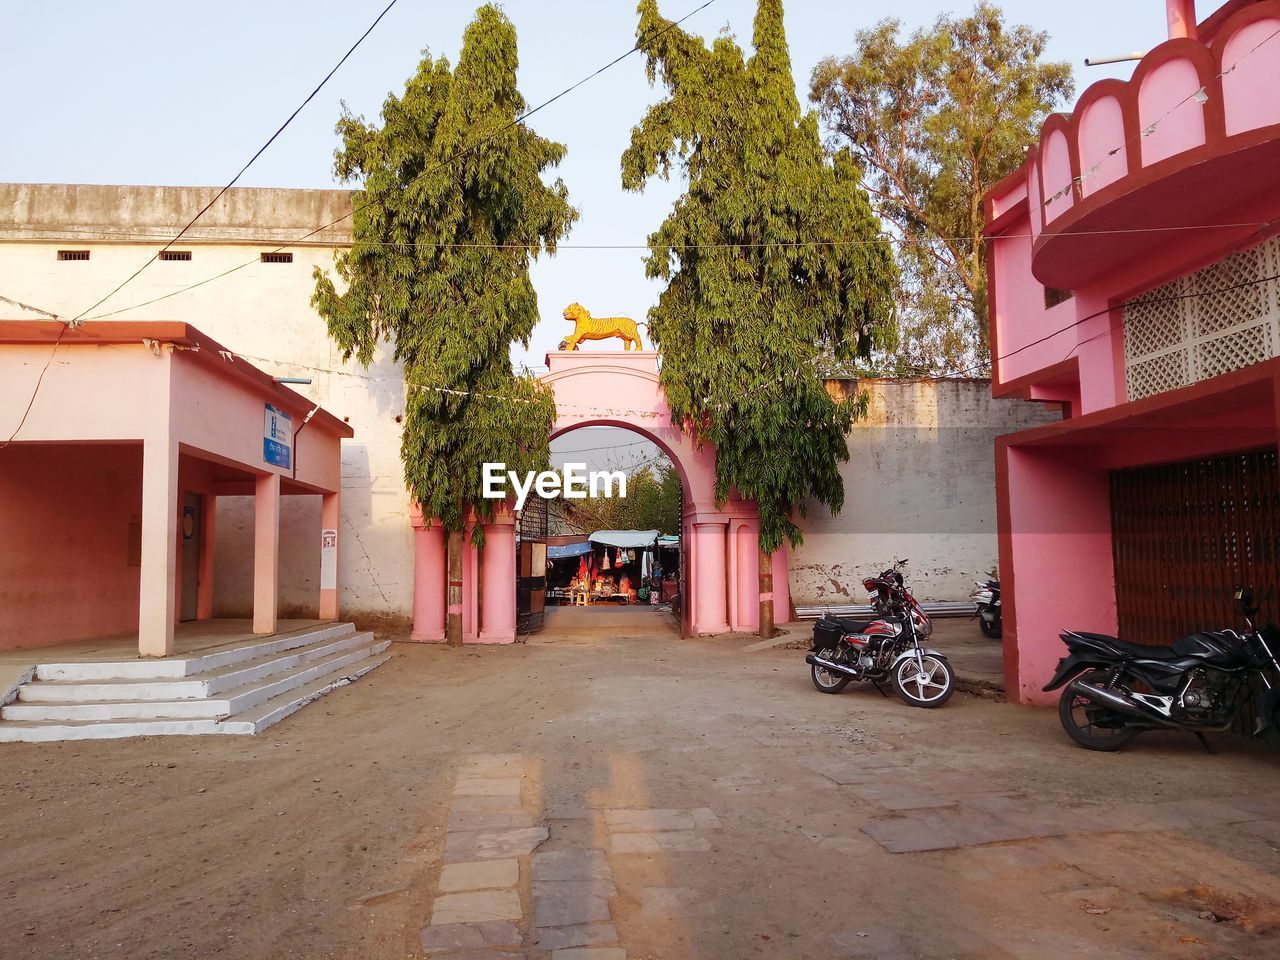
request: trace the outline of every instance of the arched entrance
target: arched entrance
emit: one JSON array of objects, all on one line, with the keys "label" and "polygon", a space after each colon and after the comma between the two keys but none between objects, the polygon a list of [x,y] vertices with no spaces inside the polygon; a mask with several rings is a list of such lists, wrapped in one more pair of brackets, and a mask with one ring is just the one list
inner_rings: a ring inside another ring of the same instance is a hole
[{"label": "arched entrance", "polygon": [[[690,437],[671,424],[670,410],[659,382],[656,351],[556,351],[547,356],[548,372],[539,378],[555,392],[558,414],[552,437],[586,426],[610,426],[628,429],[652,441],[672,460],[686,492],[681,531],[688,593],[682,604],[682,633],[693,635],[756,630],[759,622],[759,557],[756,503],[731,498],[722,505],[716,505],[714,450],[696,446]],[[452,585],[461,609],[465,642],[512,642],[515,637],[516,594],[513,514],[502,510],[485,529],[486,544],[481,552],[471,548],[468,537],[461,583]],[[449,607],[443,532],[437,523],[415,514],[414,640],[442,640]],[[785,549],[772,554],[773,601],[777,619],[786,620],[790,606]]]}]

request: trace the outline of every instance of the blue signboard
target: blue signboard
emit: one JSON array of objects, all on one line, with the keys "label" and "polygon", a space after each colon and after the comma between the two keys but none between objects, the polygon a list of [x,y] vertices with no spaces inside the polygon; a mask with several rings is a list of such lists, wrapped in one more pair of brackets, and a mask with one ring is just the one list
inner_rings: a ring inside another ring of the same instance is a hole
[{"label": "blue signboard", "polygon": [[266,463],[287,469],[291,468],[292,425],[291,416],[267,403],[265,407],[263,458]]}]

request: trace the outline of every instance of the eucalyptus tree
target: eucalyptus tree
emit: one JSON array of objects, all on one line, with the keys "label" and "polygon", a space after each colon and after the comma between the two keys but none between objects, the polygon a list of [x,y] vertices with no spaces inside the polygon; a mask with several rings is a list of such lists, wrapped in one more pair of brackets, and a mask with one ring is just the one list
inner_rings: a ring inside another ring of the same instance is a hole
[{"label": "eucalyptus tree", "polygon": [[1042,61],[1049,34],[1006,22],[999,6],[980,1],[969,16],[942,15],[934,24],[902,37],[900,20],[887,19],[857,34],[852,55],[824,59],[811,74],[811,99],[818,104],[835,149],[851,151],[863,167],[877,210],[899,233],[901,333],[895,365],[899,372],[943,372],[985,366],[989,361],[983,198],[994,185],[1022,164],[1046,114],[1074,91],[1070,64]]},{"label": "eucalyptus tree", "polygon": [[[528,107],[517,86],[517,36],[513,23],[494,6],[484,5],[467,28],[457,64],[426,54],[400,96],[388,95],[378,124],[344,112],[336,127],[343,143],[335,153],[338,178],[361,185],[354,198],[353,245],[335,260],[340,284],[317,268],[313,302],[343,354],[368,366],[380,341],[390,341],[406,375],[406,413],[401,452],[408,489],[427,517],[439,518],[448,534],[450,607],[460,604],[462,533],[469,512],[490,519],[495,502],[482,497],[482,462],[504,462],[519,473],[548,467],[548,439],[556,411],[551,393],[527,375],[515,375],[509,358],[512,342],[527,344],[538,317],[536,295],[528,275],[531,261],[544,252],[552,254],[577,217],[562,181],[544,182],[543,173],[564,158],[566,146],[540,137],[518,119]],[[460,616],[450,613],[447,630],[450,643],[461,643]]]},{"label": "eucalyptus tree", "polygon": [[[762,597],[771,595],[769,555],[787,541],[796,546],[803,538],[795,520],[811,499],[838,513],[845,495],[838,465],[848,459],[846,434],[865,409],[865,398],[832,396],[823,380],[823,366],[891,347],[895,269],[891,251],[860,182],[860,170],[848,151],[825,155],[815,114],[800,111],[779,0],[758,0],[750,55],[727,35],[709,45],[660,16],[656,0],[640,0],[637,36],[651,81],[665,87],[666,97],[646,112],[621,159],[624,188],[641,191],[650,177],[681,173],[689,184],[668,217],[650,237],[646,273],[667,283],[649,317],[649,331],[663,353],[661,379],[675,422],[716,449],[716,496],[723,502],[732,492],[759,505]],[[772,604],[761,602],[761,633],[772,633]]]}]

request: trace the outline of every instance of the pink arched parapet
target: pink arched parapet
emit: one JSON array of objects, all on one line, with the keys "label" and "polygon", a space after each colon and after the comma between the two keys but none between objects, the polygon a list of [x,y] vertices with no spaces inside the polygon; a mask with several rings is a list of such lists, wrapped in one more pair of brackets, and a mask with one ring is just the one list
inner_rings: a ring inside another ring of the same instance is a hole
[{"label": "pink arched parapet", "polygon": [[1125,176],[1128,171],[1128,148],[1125,135],[1123,111],[1119,100],[1113,96],[1104,96],[1093,101],[1083,108],[1079,121],[1078,140],[1081,174],[1081,193],[1086,197]]},{"label": "pink arched parapet", "polygon": [[1204,110],[1194,94],[1203,85],[1199,73],[1190,59],[1178,58],[1162,63],[1150,70],[1142,79],[1138,97],[1138,119],[1141,132],[1141,157],[1144,166],[1149,166],[1162,160],[1204,144],[1206,139]]},{"label": "pink arched parapet", "polygon": [[1071,208],[1074,202],[1073,178],[1067,136],[1060,130],[1055,130],[1046,137],[1041,158],[1045,198],[1044,203],[1044,217],[1047,224]]},{"label": "pink arched parapet", "polygon": [[1263,45],[1280,44],[1280,15],[1252,21],[1229,36],[1223,47],[1221,59],[1225,73],[1222,79],[1226,135],[1231,136],[1280,122],[1280,57],[1274,50],[1268,56]]},{"label": "pink arched parapet", "polygon": [[1042,193],[1040,189],[1040,180],[1038,164],[1034,157],[1027,162],[1027,184],[1028,206],[1030,214],[1031,235],[1036,238],[1043,230],[1044,222],[1044,213],[1042,205]]}]

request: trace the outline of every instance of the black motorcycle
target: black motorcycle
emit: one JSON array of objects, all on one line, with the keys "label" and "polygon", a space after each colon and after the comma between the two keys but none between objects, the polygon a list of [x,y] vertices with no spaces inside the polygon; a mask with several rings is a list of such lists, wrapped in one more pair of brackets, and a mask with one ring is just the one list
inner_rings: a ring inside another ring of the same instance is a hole
[{"label": "black motorcycle", "polygon": [[1194,633],[1175,641],[1171,647],[1138,645],[1095,633],[1067,632],[1060,635],[1070,653],[1059,662],[1054,678],[1042,689],[1047,692],[1064,686],[1059,702],[1059,717],[1069,737],[1090,750],[1115,751],[1127,745],[1139,732],[1152,729],[1179,729],[1194,732],[1208,750],[1204,733],[1232,730],[1246,705],[1253,705],[1254,734],[1275,737],[1280,716],[1280,664],[1265,634],[1252,622],[1257,613],[1248,590],[1236,593],[1249,632],[1242,635],[1233,630]]},{"label": "black motorcycle", "polygon": [[970,594],[970,599],[974,602],[976,615],[979,619],[979,627],[984,636],[997,639],[1002,637],[1002,614],[1000,580],[991,579],[985,582],[975,581],[977,589]]}]

